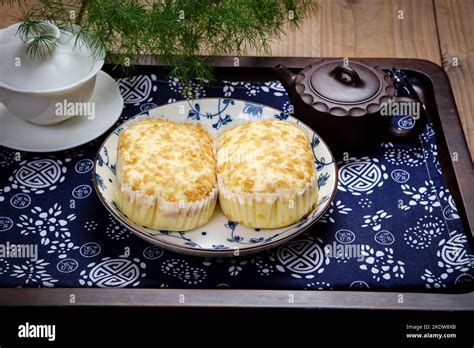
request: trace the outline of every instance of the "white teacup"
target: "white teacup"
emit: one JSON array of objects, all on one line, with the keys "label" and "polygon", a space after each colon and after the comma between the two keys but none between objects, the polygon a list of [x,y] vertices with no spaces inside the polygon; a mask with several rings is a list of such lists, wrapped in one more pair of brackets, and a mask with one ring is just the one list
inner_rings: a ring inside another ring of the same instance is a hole
[{"label": "white teacup", "polygon": [[85,116],[91,119],[96,115],[78,114],[74,113],[74,108],[64,106],[79,106],[79,110],[90,110],[90,108],[84,108],[92,94],[96,80],[96,75],[104,63],[104,59],[94,60],[89,52],[83,47],[75,47],[68,34],[61,34],[53,24],[44,21],[44,24],[52,35],[59,35],[59,43],[51,56],[44,60],[31,60],[25,52],[25,47],[31,42],[31,38],[21,39],[16,35],[20,22],[0,31],[0,51],[6,52],[6,59],[0,60],[0,100],[9,112],[19,118],[38,125],[54,125],[74,116]]}]

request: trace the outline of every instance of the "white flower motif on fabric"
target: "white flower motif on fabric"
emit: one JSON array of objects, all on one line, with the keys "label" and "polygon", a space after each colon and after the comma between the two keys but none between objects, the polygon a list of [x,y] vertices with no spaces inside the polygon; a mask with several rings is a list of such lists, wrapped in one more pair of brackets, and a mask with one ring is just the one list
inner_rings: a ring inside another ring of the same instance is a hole
[{"label": "white flower motif on fabric", "polygon": [[294,114],[294,107],[292,103],[288,101],[283,104],[282,111],[287,114]]},{"label": "white flower motif on fabric", "polygon": [[437,276],[434,273],[427,269],[425,269],[425,273],[421,276],[421,279],[425,281],[425,284],[426,288],[431,289],[437,289],[446,288],[447,286],[444,282],[448,277],[448,273],[444,272]]},{"label": "white flower motif on fabric", "polygon": [[327,282],[321,281],[315,281],[317,282],[313,282],[307,283],[306,287],[303,289],[308,290],[332,290],[331,284]]},{"label": "white flower motif on fabric", "polygon": [[231,97],[233,93],[235,90],[233,86],[229,84],[223,87],[223,92],[225,97]]},{"label": "white flower motif on fabric", "polygon": [[351,209],[353,208],[346,207],[346,205],[342,204],[341,200],[339,200],[335,202],[337,203],[331,202],[331,203],[328,210],[319,220],[320,222],[325,223],[334,223],[335,221],[334,215],[339,214],[346,215],[353,210]]},{"label": "white flower motif on fabric", "polygon": [[[24,193],[30,193],[41,194],[47,191],[51,191],[56,189],[59,183],[64,182],[67,169],[59,159],[55,160],[47,158],[49,159],[36,159],[32,161],[24,161],[20,162],[19,167],[13,171],[12,175],[8,179],[11,183],[10,185],[12,189],[19,189]],[[68,162],[72,159],[68,158],[64,160]]]},{"label": "white flower motif on fabric", "polygon": [[128,229],[127,229],[120,223],[111,215],[109,213],[109,223],[107,227],[106,228],[106,234],[110,239],[115,240],[123,240],[130,237],[131,233]]},{"label": "white flower motif on fabric", "polygon": [[[261,276],[270,276],[274,271],[274,267],[271,263],[267,262],[266,262],[262,259],[258,260],[256,260],[255,264],[257,268],[257,273]],[[270,255],[269,260],[274,262],[276,260],[271,256]]]},{"label": "white flower motif on fabric", "polygon": [[417,221],[416,225],[408,228],[404,234],[404,239],[409,246],[416,249],[424,249],[431,245],[433,239],[441,235],[445,231],[445,227],[444,223],[441,219],[436,216],[426,215]]},{"label": "white flower motif on fabric", "polygon": [[424,156],[427,162],[431,157],[431,161],[435,166],[435,167],[439,174],[442,174],[441,168],[438,155],[437,145],[433,143],[429,143],[429,148],[425,148],[424,151]]},{"label": "white flower motif on fabric", "polygon": [[443,210],[443,214],[444,218],[448,220],[452,220],[459,219],[460,217],[457,212],[457,210],[453,210],[450,206],[446,206]]},{"label": "white flower motif on fabric", "polygon": [[394,147],[393,143],[389,142],[383,142],[379,145],[383,148],[394,148]]},{"label": "white flower motif on fabric", "polygon": [[364,227],[369,227],[373,230],[377,232],[378,231],[382,228],[382,225],[383,221],[392,217],[393,216],[389,214],[384,210],[378,210],[375,214],[371,215],[367,215],[363,216],[364,221],[361,227],[366,228]]},{"label": "white flower motif on fabric", "polygon": [[442,189],[438,191],[438,196],[440,200],[441,201],[445,204],[446,204],[443,209],[443,215],[445,219],[450,220],[455,220],[460,218],[456,205],[453,198],[448,189]]},{"label": "white flower motif on fabric", "polygon": [[[188,97],[193,98],[191,97],[198,98],[202,98],[206,97],[206,91],[203,86],[202,84],[201,84],[197,81],[189,81],[189,83],[188,87],[191,88],[187,91],[189,92]],[[185,90],[183,89],[183,85],[179,79],[175,77],[170,77],[168,80],[168,84],[171,91],[175,93],[180,95],[184,95],[185,94]],[[206,83],[206,80],[201,80],[205,83]]]},{"label": "white flower motif on fabric", "polygon": [[262,86],[262,90],[266,91],[267,92],[272,92],[274,96],[279,97],[286,95],[286,91],[281,82],[277,81],[269,81],[264,83],[266,88],[265,90]]},{"label": "white flower motif on fabric", "polygon": [[186,284],[192,285],[196,285],[202,283],[207,277],[207,273],[204,269],[190,266],[188,262],[184,260],[180,259],[169,259],[171,260],[164,261],[161,266],[161,272],[172,277],[177,279]]},{"label": "white flower motif on fabric", "polygon": [[282,84],[278,81],[269,81],[264,83],[260,85],[256,85],[253,83],[242,81],[237,82],[235,81],[223,81],[225,85],[224,86],[222,91],[225,97],[231,97],[235,91],[235,87],[241,87],[245,88],[246,95],[252,97],[257,95],[261,93],[270,93],[277,97],[281,97],[286,95],[286,91]]},{"label": "white flower motif on fabric", "polygon": [[385,159],[390,163],[394,165],[404,165],[410,167],[417,167],[423,165],[425,160],[423,151],[420,147],[408,148],[410,149],[402,148],[394,148],[386,150],[384,154]]},{"label": "white flower motif on fabric", "polygon": [[435,134],[432,124],[428,123],[426,126],[425,130],[421,133],[421,137],[424,142],[428,142],[433,138]]},{"label": "white flower motif on fabric", "polygon": [[425,180],[425,185],[417,188],[406,184],[401,185],[401,190],[402,188],[404,194],[410,196],[410,200],[407,205],[405,205],[407,211],[411,207],[418,205],[424,206],[424,209],[431,213],[436,208],[440,207],[441,205],[439,201],[438,196],[437,190],[432,180]]},{"label": "white flower motif on fabric", "polygon": [[53,237],[63,239],[70,238],[71,234],[67,226],[69,222],[75,220],[76,216],[75,214],[70,214],[65,217],[62,217],[63,213],[62,208],[57,202],[52,207],[45,211],[40,207],[37,206],[30,210],[33,216],[22,215],[18,218],[20,222],[15,225],[21,229],[20,232],[23,235],[27,235],[39,233],[41,237],[41,245],[48,245]]},{"label": "white flower motif on fabric", "polygon": [[388,177],[385,165],[381,164],[377,158],[363,157],[359,159],[355,157],[351,157],[346,164],[342,165],[339,169],[339,178],[338,189],[344,192],[349,192],[357,196],[363,194],[369,194],[373,193],[375,189],[380,188]]},{"label": "white flower motif on fabric", "polygon": [[292,277],[299,278],[313,279],[316,274],[320,274],[324,271],[324,267],[330,263],[330,258],[325,255],[321,246],[323,242],[321,239],[308,236],[307,238],[295,240],[289,242],[279,248],[276,253],[277,259],[280,264],[275,267],[281,272],[289,271]]},{"label": "white flower motif on fabric", "polygon": [[260,91],[259,87],[249,83],[245,83],[244,86],[245,87],[247,91],[246,92],[247,96],[248,96],[252,97],[257,95]]},{"label": "white flower motif on fabric", "polygon": [[[234,277],[240,275],[245,268],[252,264],[255,266],[257,274],[261,276],[269,276],[276,270],[274,265],[275,261],[274,253],[270,253],[266,259],[261,255],[255,255],[248,258],[244,257],[227,259],[221,258],[204,259],[203,265],[208,267],[213,265],[215,263],[221,264],[228,263],[227,269],[229,273],[229,275]],[[276,266],[277,269],[282,266]],[[283,272],[282,268],[278,269]]]},{"label": "white flower motif on fabric", "polygon": [[67,258],[68,254],[70,251],[79,249],[79,245],[77,247],[71,239],[66,239],[62,241],[56,240],[55,240],[50,243],[49,250],[46,252],[49,254],[54,254],[54,253],[58,254],[58,258],[61,259]]},{"label": "white flower motif on fabric", "polygon": [[80,285],[86,285],[90,287],[95,286],[102,288],[123,288],[127,286],[137,287],[140,283],[140,279],[146,277],[146,273],[144,271],[147,265],[138,258],[128,259],[124,256],[119,256],[119,258],[103,257],[100,262],[89,264],[85,270],[81,271],[79,282]]},{"label": "white flower motif on fabric", "polygon": [[11,187],[9,186],[7,186],[3,188],[0,188],[0,202],[3,202],[5,199],[6,194],[10,192],[11,191]]},{"label": "white flower motif on fabric", "polygon": [[470,268],[474,259],[474,255],[468,255],[467,252],[466,247],[468,244],[467,237],[462,233],[458,233],[455,231],[451,231],[449,239],[442,239],[438,244],[439,249],[437,252],[437,257],[441,259],[438,262],[438,266],[441,268],[453,268],[457,270],[461,270],[463,272],[467,272]]},{"label": "white flower motif on fabric", "polygon": [[0,275],[3,275],[8,274],[8,273],[10,269],[10,265],[8,261],[4,259],[0,259]]},{"label": "white flower motif on fabric", "polygon": [[84,229],[86,229],[88,231],[93,231],[97,229],[98,225],[98,223],[92,220],[88,221],[87,220],[84,224]]},{"label": "white flower motif on fabric", "polygon": [[16,162],[16,153],[12,151],[6,150],[0,150],[0,168],[4,168],[9,166]]},{"label": "white flower motif on fabric", "polygon": [[237,276],[242,270],[243,268],[241,267],[245,265],[249,262],[245,259],[239,260],[235,258],[231,258],[229,262],[230,262],[230,266],[228,267],[228,271],[231,276]]},{"label": "white flower motif on fabric", "polygon": [[359,268],[366,271],[370,271],[373,279],[378,282],[382,280],[389,280],[394,278],[392,277],[403,279],[405,274],[405,263],[394,258],[392,248],[384,248],[384,250],[376,250],[368,245],[363,245],[361,253],[364,257],[364,264],[360,265]]},{"label": "white flower motif on fabric", "polygon": [[363,208],[369,208],[371,207],[373,202],[368,198],[364,197],[365,198],[361,198],[357,203]]},{"label": "white flower motif on fabric", "polygon": [[221,264],[225,263],[224,262],[224,258],[220,257],[215,257],[217,258],[205,258],[202,263],[204,266],[209,267],[216,263]]},{"label": "white flower motif on fabric", "polygon": [[39,260],[33,261],[27,260],[24,264],[18,265],[13,265],[13,271],[10,275],[18,279],[23,279],[25,285],[36,285],[48,287],[54,287],[54,283],[58,283],[58,280],[53,278],[47,271],[45,267],[50,264],[42,259],[37,259]]}]

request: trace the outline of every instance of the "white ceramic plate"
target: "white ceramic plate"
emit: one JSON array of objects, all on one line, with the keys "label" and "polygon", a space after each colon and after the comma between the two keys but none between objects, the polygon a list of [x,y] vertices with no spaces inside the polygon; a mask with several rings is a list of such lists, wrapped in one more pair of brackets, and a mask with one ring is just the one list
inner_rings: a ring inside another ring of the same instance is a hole
[{"label": "white ceramic plate", "polygon": [[183,232],[175,232],[154,230],[137,225],[131,221],[119,211],[114,201],[115,197],[115,190],[117,146],[119,135],[123,127],[119,127],[109,135],[99,150],[95,163],[93,181],[99,197],[107,209],[132,232],[151,243],[177,252],[208,257],[244,255],[256,252],[279,245],[295,237],[309,227],[325,212],[335,195],[337,188],[337,171],[332,154],[325,143],[321,140],[315,132],[295,118],[271,107],[239,100],[231,99],[205,98],[192,101],[183,101],[166,105],[150,110],[145,113],[152,117],[163,117],[174,121],[193,120],[202,124],[211,134],[215,134],[218,129],[234,124],[237,120],[248,120],[260,118],[285,120],[292,123],[298,123],[305,129],[311,140],[314,155],[317,168],[319,192],[319,201],[317,207],[306,217],[294,224],[283,228],[269,229],[254,229],[245,227],[227,219],[221,211],[218,204],[213,216],[207,224],[194,230]]},{"label": "white ceramic plate", "polygon": [[51,152],[69,149],[86,143],[98,137],[107,131],[117,120],[120,116],[123,110],[123,101],[118,87],[114,80],[107,74],[103,71],[99,71],[94,90],[89,102],[95,103],[95,118],[91,119],[79,116],[71,118],[57,125],[51,126],[39,126],[20,119],[9,113],[4,106],[0,103],[0,144],[13,149],[22,151],[39,152]]}]

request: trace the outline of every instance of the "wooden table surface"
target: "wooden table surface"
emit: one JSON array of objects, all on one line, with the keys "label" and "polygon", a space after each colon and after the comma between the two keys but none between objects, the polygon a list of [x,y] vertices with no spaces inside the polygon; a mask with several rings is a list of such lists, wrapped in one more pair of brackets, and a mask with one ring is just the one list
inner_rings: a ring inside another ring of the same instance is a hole
[{"label": "wooden table surface", "polygon": [[[287,30],[285,35],[272,43],[272,55],[277,56],[338,57],[382,57],[419,58],[429,60],[443,66],[451,82],[472,159],[474,160],[474,7],[474,0],[318,0],[319,8],[316,14],[309,18],[296,30]],[[18,10],[0,4],[0,28],[15,22],[19,14]],[[256,52],[247,52],[250,56]]]}]

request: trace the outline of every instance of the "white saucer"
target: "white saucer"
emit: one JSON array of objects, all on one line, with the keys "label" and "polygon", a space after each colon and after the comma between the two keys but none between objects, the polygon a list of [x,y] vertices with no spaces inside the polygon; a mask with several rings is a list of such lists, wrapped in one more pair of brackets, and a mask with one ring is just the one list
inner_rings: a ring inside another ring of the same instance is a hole
[{"label": "white saucer", "polygon": [[51,152],[69,149],[86,143],[97,138],[104,133],[117,121],[121,114],[123,109],[123,101],[118,87],[112,77],[102,71],[98,72],[95,88],[89,102],[95,102],[95,112],[96,116],[93,120],[86,117],[73,117],[57,125],[51,126],[39,126],[20,119],[9,113],[4,106],[0,103],[0,145],[8,147],[16,150],[34,152]]}]

